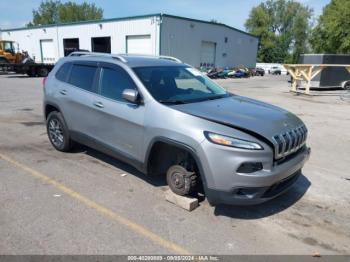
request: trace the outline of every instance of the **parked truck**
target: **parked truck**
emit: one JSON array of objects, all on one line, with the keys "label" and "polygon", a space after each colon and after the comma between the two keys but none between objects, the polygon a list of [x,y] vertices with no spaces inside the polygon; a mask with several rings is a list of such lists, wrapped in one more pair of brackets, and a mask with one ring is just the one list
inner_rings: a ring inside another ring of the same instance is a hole
[{"label": "parked truck", "polygon": [[42,77],[46,77],[51,70],[54,66],[54,64],[37,63],[30,57],[26,51],[19,52],[19,48],[14,41],[0,40],[0,72],[13,72],[22,74],[26,74],[31,77],[39,76]]}]

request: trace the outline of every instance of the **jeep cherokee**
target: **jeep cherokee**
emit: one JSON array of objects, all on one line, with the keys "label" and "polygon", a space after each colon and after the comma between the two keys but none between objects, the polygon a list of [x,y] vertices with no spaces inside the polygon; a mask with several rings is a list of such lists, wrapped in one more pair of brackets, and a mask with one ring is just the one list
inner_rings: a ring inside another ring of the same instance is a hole
[{"label": "jeep cherokee", "polygon": [[180,195],[188,195],[202,188],[210,204],[257,204],[276,197],[291,187],[297,179],[310,153],[310,149],[306,146],[307,128],[297,116],[281,108],[230,93],[195,69],[174,58],[130,55],[111,55],[81,52],[59,60],[46,79],[44,86],[44,111],[49,139],[55,149],[62,151],[70,151],[74,141],[94,148],[128,163],[144,173],[164,175],[171,190]]}]

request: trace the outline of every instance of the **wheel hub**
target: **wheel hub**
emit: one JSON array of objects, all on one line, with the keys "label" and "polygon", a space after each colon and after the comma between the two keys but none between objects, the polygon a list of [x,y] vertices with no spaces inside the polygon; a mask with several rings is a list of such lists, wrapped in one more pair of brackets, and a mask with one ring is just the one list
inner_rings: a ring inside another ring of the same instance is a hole
[{"label": "wheel hub", "polygon": [[179,173],[174,173],[172,176],[173,183],[175,187],[179,189],[184,187],[185,185],[185,179],[183,174]]}]

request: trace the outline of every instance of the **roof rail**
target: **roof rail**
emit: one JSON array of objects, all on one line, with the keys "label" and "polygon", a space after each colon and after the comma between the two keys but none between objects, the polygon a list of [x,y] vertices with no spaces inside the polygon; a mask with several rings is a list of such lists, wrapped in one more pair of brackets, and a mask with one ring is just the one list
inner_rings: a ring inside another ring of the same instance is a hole
[{"label": "roof rail", "polygon": [[109,57],[120,60],[121,62],[126,63],[127,61],[122,55],[114,54],[102,53],[98,52],[80,51],[76,51],[71,53],[67,56],[98,56]]},{"label": "roof rail", "polygon": [[[119,60],[122,62],[126,63],[127,61],[127,59],[123,55],[104,53],[97,52],[83,51],[76,51],[71,53],[67,56],[96,56],[111,57]],[[171,56],[166,56],[162,55],[158,56],[150,55],[140,55],[138,56],[150,57],[154,57],[156,58],[170,60],[178,63],[182,63],[183,62],[179,59]]]},{"label": "roof rail", "polygon": [[179,59],[171,56],[165,56],[161,55],[157,57],[159,57],[159,59],[164,59],[174,61],[178,63],[182,63],[183,62]]},{"label": "roof rail", "polygon": [[89,51],[73,51],[75,52],[71,52],[68,56],[81,56],[86,55],[90,53]]}]

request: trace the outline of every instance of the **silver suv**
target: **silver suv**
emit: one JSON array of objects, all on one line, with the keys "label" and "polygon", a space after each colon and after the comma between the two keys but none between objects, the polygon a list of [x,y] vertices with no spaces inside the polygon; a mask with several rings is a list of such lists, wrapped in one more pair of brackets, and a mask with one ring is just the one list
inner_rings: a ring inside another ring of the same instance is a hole
[{"label": "silver suv", "polygon": [[230,93],[195,69],[174,58],[124,55],[105,55],[93,53],[74,54],[70,57],[62,58],[56,65],[47,78],[44,86],[44,110],[50,142],[58,151],[70,151],[74,141],[104,152],[130,164],[146,174],[164,175],[171,190],[180,195],[188,195],[203,190],[210,204],[257,204],[273,198],[290,188],[301,173],[301,169],[311,153],[306,145],[307,129],[301,120],[290,112],[268,104]]}]

